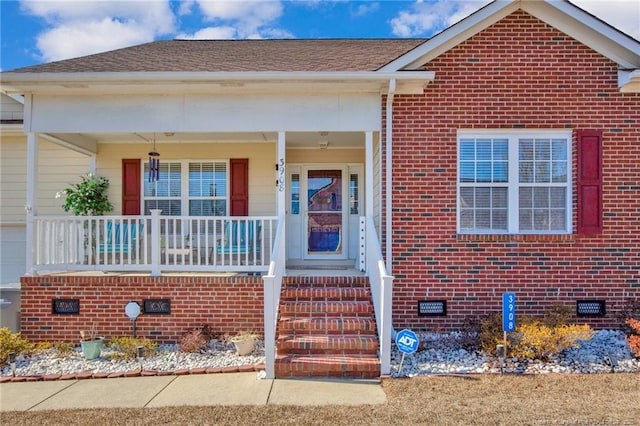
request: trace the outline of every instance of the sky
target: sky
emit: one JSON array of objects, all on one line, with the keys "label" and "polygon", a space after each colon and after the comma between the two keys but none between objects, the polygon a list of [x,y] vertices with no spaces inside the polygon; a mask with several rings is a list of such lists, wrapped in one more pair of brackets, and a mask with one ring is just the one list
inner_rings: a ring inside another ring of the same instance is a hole
[{"label": "sky", "polygon": [[[163,39],[336,38],[363,38],[430,37],[487,4],[491,0],[380,0],[376,1],[334,0],[184,0],[0,0],[0,70],[2,71],[101,52]],[[571,0],[575,4],[640,41],[640,0]]]}]

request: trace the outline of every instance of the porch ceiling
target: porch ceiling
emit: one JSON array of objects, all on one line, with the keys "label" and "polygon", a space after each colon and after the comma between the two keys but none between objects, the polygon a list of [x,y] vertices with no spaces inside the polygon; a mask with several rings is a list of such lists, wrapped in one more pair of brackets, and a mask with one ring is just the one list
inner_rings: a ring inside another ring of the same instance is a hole
[{"label": "porch ceiling", "polygon": [[[155,140],[157,144],[217,143],[277,143],[277,133],[272,132],[166,132],[150,133],[146,132],[136,133],[115,133],[81,133],[75,134],[65,133],[51,134],[55,142],[62,144],[66,143],[68,147],[76,147],[90,149],[97,144],[103,144],[118,143],[147,145]],[[322,131],[320,132],[286,132],[285,135],[287,148],[318,148],[320,142],[328,142],[329,147],[338,149],[351,148],[363,148],[365,137],[364,132],[342,132]]]}]

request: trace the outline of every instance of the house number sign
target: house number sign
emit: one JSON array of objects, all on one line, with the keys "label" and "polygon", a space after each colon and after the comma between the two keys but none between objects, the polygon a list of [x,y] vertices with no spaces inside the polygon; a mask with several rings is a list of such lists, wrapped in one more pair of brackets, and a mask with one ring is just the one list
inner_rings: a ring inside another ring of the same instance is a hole
[{"label": "house number sign", "polygon": [[510,332],[515,331],[516,327],[516,317],[515,306],[516,300],[515,293],[503,293],[503,332]]},{"label": "house number sign", "polygon": [[282,192],[283,191],[285,190],[285,162],[284,158],[280,158],[278,162],[278,168],[277,166],[278,173],[278,177],[277,181],[278,185],[278,191]]}]

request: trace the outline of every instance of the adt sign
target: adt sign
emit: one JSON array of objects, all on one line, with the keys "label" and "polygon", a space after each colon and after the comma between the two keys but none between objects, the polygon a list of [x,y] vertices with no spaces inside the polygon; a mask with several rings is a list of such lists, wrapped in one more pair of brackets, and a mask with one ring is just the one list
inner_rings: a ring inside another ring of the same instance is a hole
[{"label": "adt sign", "polygon": [[395,342],[397,346],[400,351],[406,354],[410,354],[416,351],[418,348],[419,341],[417,336],[412,330],[405,329],[397,333]]},{"label": "adt sign", "polygon": [[515,293],[503,293],[503,332],[510,332],[515,331],[516,327],[516,315],[515,308],[516,300]]}]

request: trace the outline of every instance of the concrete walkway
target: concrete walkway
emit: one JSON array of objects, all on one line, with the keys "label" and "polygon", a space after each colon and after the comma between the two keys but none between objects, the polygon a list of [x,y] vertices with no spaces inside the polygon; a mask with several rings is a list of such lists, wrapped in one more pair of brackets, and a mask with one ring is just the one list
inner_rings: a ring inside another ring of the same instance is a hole
[{"label": "concrete walkway", "polygon": [[246,405],[345,405],[382,404],[386,402],[386,396],[378,380],[288,379],[258,379],[256,373],[228,373],[217,374],[73,380],[4,383],[0,384],[0,411],[25,411],[93,408],[131,408],[177,406]]}]

